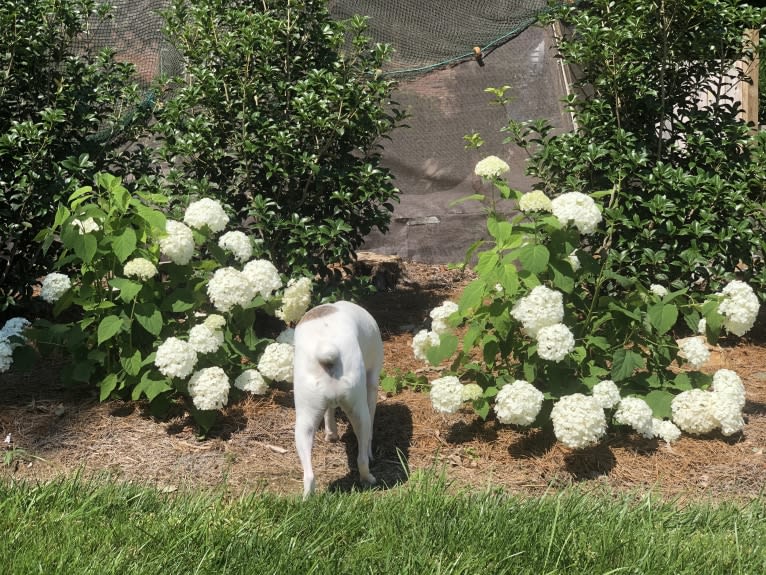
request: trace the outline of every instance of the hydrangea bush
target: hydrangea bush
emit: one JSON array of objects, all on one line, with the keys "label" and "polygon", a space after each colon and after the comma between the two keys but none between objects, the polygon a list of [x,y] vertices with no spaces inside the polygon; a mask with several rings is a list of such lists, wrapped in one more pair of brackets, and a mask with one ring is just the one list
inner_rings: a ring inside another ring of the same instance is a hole
[{"label": "hydrangea bush", "polygon": [[[300,318],[311,302],[312,282],[307,278],[285,279],[271,262],[258,256],[259,243],[238,230],[225,231],[230,220],[220,202],[206,198],[189,203],[181,220],[169,219],[160,209],[165,197],[139,192],[131,195],[117,177],[99,173],[95,187],[82,187],[72,194],[67,205],[59,207],[53,227],[38,234],[46,250],[55,241],[61,241],[61,254],[53,271],[43,278],[40,297],[52,305],[52,315],[58,321],[38,320],[26,331],[39,351],[63,350],[72,361],[62,370],[62,378],[69,384],[97,385],[102,401],[113,396],[147,399],[154,410],[162,412],[175,397],[183,396],[202,433],[209,431],[217,413],[236,393],[264,393],[271,382],[292,380],[291,330],[275,332]],[[29,358],[31,346],[21,346],[23,325],[12,324],[0,343],[0,370],[8,363],[8,346],[16,346],[14,356]]]},{"label": "hydrangea bush", "polygon": [[[760,304],[749,285],[733,278],[722,290],[701,300],[689,295],[690,287],[673,290],[659,283],[644,286],[638,278],[618,275],[612,266],[611,229],[603,229],[600,201],[608,192],[590,195],[569,191],[549,200],[540,190],[524,194],[509,188],[495,162],[483,160],[476,171],[502,199],[515,200],[521,210],[509,219],[499,215],[488,201],[487,239],[469,248],[466,263],[475,258],[476,279],[465,288],[458,302],[445,302],[431,312],[431,329],[423,329],[413,337],[414,356],[438,366],[451,359],[447,373],[430,384],[433,407],[440,412],[454,412],[469,402],[480,416],[487,417],[493,409],[500,423],[524,426],[551,421],[557,439],[570,448],[584,448],[602,439],[609,424],[630,428],[643,436],[675,441],[682,431],[700,435],[717,429],[727,436],[743,429],[744,386],[735,372],[722,369],[712,375],[700,371],[710,356],[708,347],[723,334],[742,336],[753,326]],[[618,297],[602,288],[606,282],[619,282],[623,289]],[[602,243],[593,241],[598,230],[607,238]],[[677,339],[675,334],[685,330],[693,336]]]}]

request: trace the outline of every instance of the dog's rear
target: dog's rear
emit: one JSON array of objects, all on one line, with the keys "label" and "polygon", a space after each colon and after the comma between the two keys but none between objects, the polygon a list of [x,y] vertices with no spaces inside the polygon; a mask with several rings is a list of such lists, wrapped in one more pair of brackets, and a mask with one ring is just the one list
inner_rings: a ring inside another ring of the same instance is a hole
[{"label": "dog's rear", "polygon": [[334,414],[336,407],[340,406],[349,418],[357,438],[359,449],[357,461],[361,479],[373,485],[376,481],[368,469],[372,455],[372,428],[375,412],[378,382],[383,360],[383,346],[378,326],[370,314],[358,305],[349,302],[341,301],[315,307],[306,313],[295,329],[294,391],[296,415],[295,440],[304,475],[304,498],[314,491],[315,483],[311,460],[314,435],[323,416],[325,421],[325,435],[330,440],[337,440],[337,429]]}]

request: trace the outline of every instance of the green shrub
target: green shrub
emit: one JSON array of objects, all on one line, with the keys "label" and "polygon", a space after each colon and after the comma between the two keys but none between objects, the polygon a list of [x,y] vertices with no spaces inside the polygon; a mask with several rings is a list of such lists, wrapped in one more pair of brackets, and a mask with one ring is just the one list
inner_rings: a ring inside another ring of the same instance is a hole
[{"label": "green shrub", "polygon": [[129,65],[117,63],[110,52],[74,54],[72,41],[87,29],[89,18],[105,18],[108,11],[92,0],[5,0],[0,5],[0,174],[0,311],[29,294],[36,278],[46,270],[56,255],[55,247],[45,256],[34,239],[39,230],[52,224],[57,204],[77,187],[79,181],[88,181],[94,173],[114,164],[119,147],[143,118],[134,108],[140,97]]},{"label": "green shrub", "polygon": [[23,366],[36,359],[35,348],[45,353],[59,349],[69,361],[60,375],[67,386],[97,386],[102,400],[115,396],[136,400],[146,398],[155,412],[161,413],[178,397],[187,399],[186,404],[204,434],[208,431],[221,407],[242,390],[264,393],[270,381],[292,380],[292,349],[289,330],[274,342],[286,325],[298,320],[311,302],[312,282],[305,278],[292,283],[262,256],[254,239],[236,230],[223,233],[230,219],[219,204],[210,198],[190,204],[184,213],[184,223],[169,219],[158,208],[165,205],[165,196],[138,191],[131,194],[114,175],[96,174],[95,185],[78,188],[58,210],[53,225],[42,233],[47,248],[57,238],[63,246],[53,272],[44,277],[40,297],[51,305],[55,321],[38,320],[23,334],[37,342],[35,347],[14,344],[14,359]]},{"label": "green shrub", "polygon": [[388,172],[379,166],[379,143],[400,120],[400,113],[387,105],[394,83],[380,75],[380,68],[389,55],[388,46],[372,45],[364,35],[366,24],[360,17],[342,23],[330,19],[325,1],[289,0],[255,3],[238,0],[175,1],[165,14],[167,35],[186,60],[186,76],[168,81],[169,98],[156,112],[155,132],[160,142],[157,156],[171,167],[164,184],[173,198],[212,196],[232,207],[237,215],[262,242],[264,253],[281,268],[326,273],[328,265],[349,262],[367,234],[374,228],[386,231],[397,194]]},{"label": "green shrub", "polygon": [[[571,25],[573,33],[558,42],[559,55],[579,72],[575,94],[566,100],[578,126],[573,132],[553,135],[544,124],[509,122],[509,139],[530,152],[529,173],[541,179],[540,187],[551,195],[572,191],[612,191],[603,214],[613,228],[611,257],[618,273],[648,282],[663,282],[675,289],[691,288],[703,293],[718,289],[730,274],[738,270],[761,293],[766,292],[766,273],[763,260],[766,223],[762,207],[766,190],[763,172],[765,139],[736,117],[741,105],[729,96],[723,76],[732,73],[738,82],[735,61],[752,58],[756,48],[745,41],[745,28],[763,29],[766,11],[731,0],[669,0],[659,3],[637,0],[614,3],[607,0],[598,0],[562,8],[552,15]],[[707,103],[702,96],[706,91],[718,96]]]}]

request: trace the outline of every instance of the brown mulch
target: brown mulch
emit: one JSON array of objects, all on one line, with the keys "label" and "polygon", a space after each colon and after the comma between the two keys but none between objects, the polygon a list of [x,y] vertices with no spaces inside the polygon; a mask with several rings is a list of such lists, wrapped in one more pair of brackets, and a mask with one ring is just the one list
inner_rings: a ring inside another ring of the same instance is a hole
[{"label": "brown mulch", "polygon": [[[467,409],[451,416],[434,413],[427,394],[409,390],[390,396],[380,393],[374,431],[374,474],[388,489],[407,481],[410,474],[423,470],[442,471],[455,486],[480,489],[501,487],[516,493],[538,494],[573,484],[630,492],[649,489],[681,501],[724,498],[748,499],[761,495],[766,487],[766,347],[752,341],[717,349],[710,370],[725,366],[740,373],[747,390],[745,431],[728,439],[716,433],[699,439],[686,435],[672,445],[614,431],[597,447],[575,453],[555,442],[552,433],[537,429],[523,431],[480,419]],[[198,441],[192,421],[181,409],[163,421],[152,418],[142,403],[98,402],[95,396],[75,396],[57,383],[58,363],[48,362],[29,373],[0,375],[0,434],[11,434],[12,444],[0,450],[6,461],[0,464],[0,477],[15,480],[46,480],[79,473],[82,477],[103,474],[115,479],[151,484],[166,490],[200,486],[226,489],[233,494],[256,491],[285,494],[301,493],[301,468],[294,450],[292,395],[288,386],[280,386],[264,397],[249,397],[229,407],[208,440]],[[405,262],[393,288],[371,296],[363,303],[380,322],[384,338],[387,373],[413,370],[433,378],[439,374],[414,359],[410,346],[411,336],[426,323],[429,310],[449,298],[456,299],[470,275],[444,266]],[[356,442],[343,416],[338,426],[342,441],[328,444],[319,432],[314,449],[314,465],[320,489],[343,490],[358,487],[354,471]]]}]

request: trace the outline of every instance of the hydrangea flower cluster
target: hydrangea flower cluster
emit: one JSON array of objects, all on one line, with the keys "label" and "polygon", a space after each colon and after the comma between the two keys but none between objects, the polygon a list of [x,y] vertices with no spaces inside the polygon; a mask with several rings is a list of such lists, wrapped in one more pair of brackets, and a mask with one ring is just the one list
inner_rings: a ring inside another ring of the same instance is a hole
[{"label": "hydrangea flower cluster", "polygon": [[431,324],[431,330],[439,335],[451,332],[451,327],[448,322],[448,318],[458,310],[458,305],[451,301],[444,301],[441,305],[431,310],[429,315],[432,321]]},{"label": "hydrangea flower cluster", "polygon": [[254,286],[257,292],[266,300],[270,299],[275,291],[282,288],[283,282],[277,269],[270,261],[262,259],[256,259],[248,262],[243,268],[242,272],[245,276]]},{"label": "hydrangea flower cluster", "polygon": [[312,285],[310,278],[304,277],[296,280],[291,278],[284,291],[282,299],[282,306],[276,311],[276,315],[286,323],[298,322],[307,310],[311,302]]},{"label": "hydrangea flower cluster", "polygon": [[702,367],[710,358],[710,352],[703,336],[696,336],[679,340],[678,343],[680,354],[693,368],[698,369]]},{"label": "hydrangea flower cluster", "polygon": [[427,351],[440,345],[440,338],[438,334],[432,331],[421,329],[413,338],[412,343],[413,355],[419,360],[423,362],[428,362]]},{"label": "hydrangea flower cluster", "polygon": [[210,198],[203,198],[190,204],[186,209],[184,215],[184,223],[195,229],[201,229],[206,226],[213,233],[217,233],[224,230],[229,221],[229,219],[220,203]]},{"label": "hydrangea flower cluster", "polygon": [[213,353],[218,350],[224,341],[224,333],[219,329],[211,328],[208,324],[205,323],[193,326],[189,332],[189,343],[198,354],[206,354]]},{"label": "hydrangea flower cluster", "polygon": [[143,281],[146,281],[157,275],[158,271],[157,267],[150,261],[144,258],[138,257],[128,261],[124,266],[123,271],[124,275],[128,277],[133,277]]},{"label": "hydrangea flower cluster", "polygon": [[756,320],[760,306],[757,297],[751,287],[743,281],[733,280],[723,288],[719,295],[724,296],[718,307],[718,312],[724,316],[724,329],[738,336],[742,336],[752,328]]},{"label": "hydrangea flower cluster", "polygon": [[461,406],[463,402],[463,386],[457,377],[453,376],[446,376],[432,381],[430,385],[430,397],[433,408],[437,411],[443,413],[455,413]]},{"label": "hydrangea flower cluster", "polygon": [[60,299],[72,286],[71,281],[68,276],[57,272],[52,272],[45,276],[42,282],[40,297],[45,301],[49,303],[54,303]]},{"label": "hydrangea flower cluster", "polygon": [[735,372],[725,369],[720,369],[714,374],[712,387],[707,392],[700,389],[694,389],[682,392],[674,398],[671,404],[673,422],[683,431],[693,434],[704,434],[720,428],[722,434],[729,437],[744,428],[744,419],[742,413],[745,403],[745,391],[740,378]]},{"label": "hydrangea flower cluster", "polygon": [[537,353],[539,357],[551,361],[558,362],[564,359],[575,347],[575,341],[572,333],[567,326],[562,323],[555,324],[543,327],[537,332]]},{"label": "hydrangea flower cluster", "polygon": [[519,208],[523,213],[536,212],[552,212],[552,203],[549,197],[545,193],[540,190],[533,190],[522,195],[519,201]]},{"label": "hydrangea flower cluster", "polygon": [[208,295],[215,308],[221,312],[227,312],[238,305],[243,307],[250,303],[255,298],[256,292],[255,288],[243,273],[232,267],[224,267],[216,270],[208,283],[207,290]]},{"label": "hydrangea flower cluster", "polygon": [[613,380],[602,380],[594,386],[591,393],[592,395],[603,409],[611,409],[620,403],[621,397],[619,389]]},{"label": "hydrangea flower cluster", "polygon": [[564,315],[563,298],[562,293],[541,285],[534,287],[528,295],[518,300],[510,312],[512,317],[522,324],[523,331],[537,341],[537,353],[539,357],[551,361],[561,361],[574,349],[575,341],[573,335],[567,326],[562,323]]},{"label": "hydrangea flower cluster", "polygon": [[219,239],[218,243],[219,247],[232,253],[239,262],[245,262],[251,258],[253,251],[251,240],[246,234],[240,231],[230,231],[223,234]]},{"label": "hydrangea flower cluster", "polygon": [[293,369],[294,349],[291,344],[285,343],[273,342],[266,347],[258,362],[257,367],[258,371],[265,377],[272,381],[283,381],[292,383],[293,379]]},{"label": "hydrangea flower cluster", "polygon": [[652,418],[652,429],[654,437],[657,437],[669,444],[679,439],[682,431],[670,420],[661,420],[657,418]]},{"label": "hydrangea flower cluster", "polygon": [[154,363],[162,374],[167,377],[172,378],[184,379],[192,373],[197,362],[197,353],[190,343],[175,337],[169,337],[159,346],[156,352]]},{"label": "hydrangea flower cluster", "polygon": [[651,284],[649,289],[651,293],[661,298],[666,296],[669,293],[666,287],[660,284]]},{"label": "hydrangea flower cluster", "polygon": [[483,390],[481,386],[475,383],[469,383],[463,385],[462,392],[462,401],[465,402],[475,401],[483,396]]},{"label": "hydrangea flower cluster", "polygon": [[188,383],[188,392],[196,408],[200,410],[213,410],[220,409],[227,404],[230,385],[229,379],[223,369],[216,366],[201,369],[193,374]]},{"label": "hydrangea flower cluster", "polygon": [[8,320],[0,330],[0,374],[9,370],[13,362],[13,350],[20,344],[11,340],[14,338],[20,338],[25,341],[23,331],[31,324],[27,319],[20,317],[15,317]]},{"label": "hydrangea flower cluster", "polygon": [[575,449],[581,449],[597,443],[606,432],[606,417],[603,409],[597,400],[591,396],[575,393],[560,398],[554,405],[551,412],[551,418],[556,438],[566,446]]},{"label": "hydrangea flower cluster", "polygon": [[194,254],[195,245],[191,229],[184,224],[174,220],[166,220],[166,235],[160,239],[159,243],[161,252],[166,256],[174,263],[180,265],[185,265],[190,262]]},{"label": "hydrangea flower cluster", "polygon": [[625,397],[619,403],[614,418],[617,423],[630,426],[638,433],[647,438],[651,438],[654,436],[653,427],[653,412],[649,405],[642,399],[635,397]]},{"label": "hydrangea flower cluster", "polygon": [[261,373],[255,369],[247,369],[235,379],[234,386],[243,391],[249,392],[258,395],[265,394],[268,389],[268,384]]},{"label": "hydrangea flower cluster", "polygon": [[602,220],[602,216],[600,211],[593,199],[589,196],[580,192],[569,192],[556,197],[552,201],[552,212],[563,226],[571,223],[583,234],[591,234],[595,232],[598,225]]},{"label": "hydrangea flower cluster", "polygon": [[512,383],[504,386],[500,389],[496,397],[494,409],[500,423],[527,426],[534,422],[541,409],[544,397],[543,393],[525,380],[517,380]]},{"label": "hydrangea flower cluster", "polygon": [[496,156],[492,155],[483,159],[476,164],[474,171],[477,176],[488,179],[494,179],[510,171],[509,165],[504,161]]},{"label": "hydrangea flower cluster", "polygon": [[82,235],[99,231],[101,227],[92,217],[88,217],[86,220],[74,219],[72,220],[71,225],[77,229],[79,234]]}]

